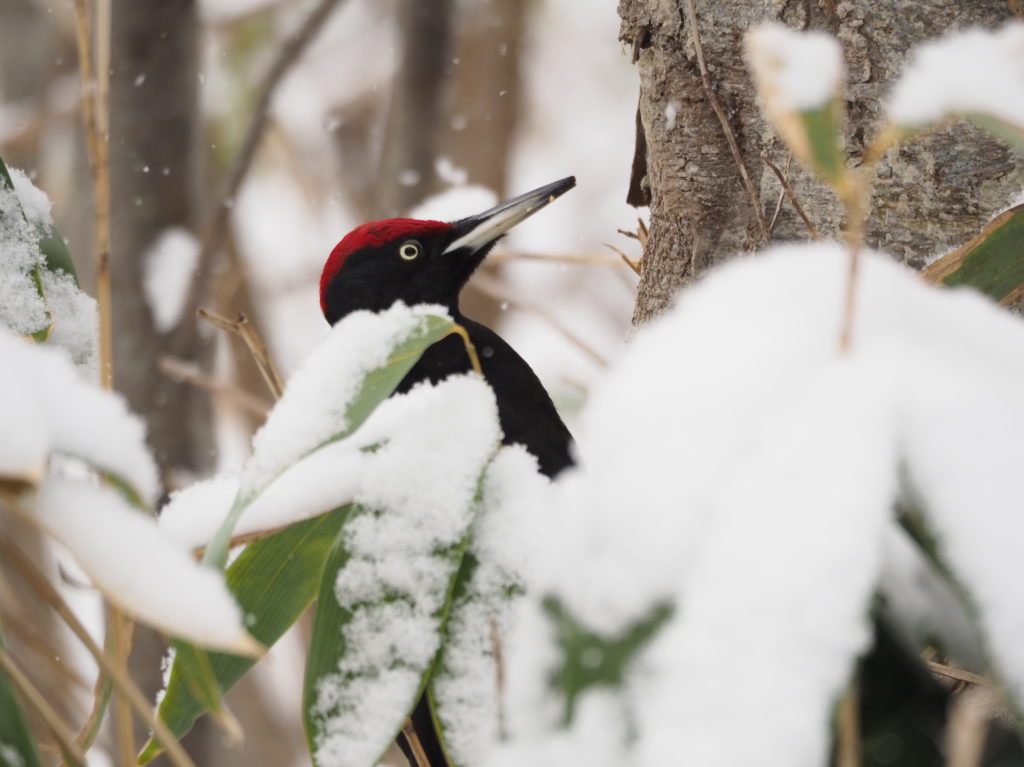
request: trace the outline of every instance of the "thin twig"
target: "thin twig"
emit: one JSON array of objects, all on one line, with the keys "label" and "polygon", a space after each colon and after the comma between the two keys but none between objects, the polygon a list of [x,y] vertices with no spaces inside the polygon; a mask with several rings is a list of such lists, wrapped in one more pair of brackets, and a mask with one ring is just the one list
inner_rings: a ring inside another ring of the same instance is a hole
[{"label": "thin twig", "polygon": [[275,400],[280,398],[284,389],[284,383],[272,360],[261,338],[244,314],[239,314],[237,320],[232,320],[215,312],[202,308],[196,311],[198,316],[219,328],[237,334],[245,343],[249,349],[269,389]]},{"label": "thin twig", "polygon": [[[12,565],[40,597],[49,604],[93,656],[99,665],[111,678],[121,694],[141,721],[152,729],[157,739],[165,748],[172,763],[178,767],[196,767],[192,761],[162,720],[152,715],[152,707],[148,699],[126,672],[124,667],[111,658],[97,643],[43,573],[36,568],[20,550],[5,539],[0,538],[0,549],[3,553],[5,561]],[[136,759],[133,752],[132,763]]]},{"label": "thin twig", "polygon": [[769,242],[770,236],[757,191],[750,178],[732,128],[723,108],[714,91],[705,59],[699,32],[695,4],[694,0],[686,0],[686,14],[696,55],[703,88],[710,104],[718,118],[738,169],[743,184],[749,196],[756,215],[762,237],[765,243]]},{"label": "thin twig", "polygon": [[[93,71],[91,17],[87,0],[74,0],[76,36],[82,92],[81,105],[87,152],[92,179],[95,214],[94,244],[96,267],[96,295],[99,318],[99,348],[101,381],[107,389],[112,386],[112,335],[110,257],[110,214],[108,140],[107,128],[109,124],[107,90],[108,76],[101,77],[98,83]],[[109,48],[109,29],[100,33],[101,40]],[[98,60],[109,62],[109,50],[98,54]]]},{"label": "thin twig", "polygon": [[500,629],[497,619],[493,616],[489,616],[490,639],[495,668],[495,684],[497,707],[497,717],[499,729],[499,735],[504,735],[504,724],[505,720],[504,701],[506,686],[506,672],[503,646]]},{"label": "thin twig", "polygon": [[524,311],[534,314],[546,322],[587,355],[600,367],[605,368],[608,364],[604,357],[564,325],[545,309],[538,305],[525,302],[511,296],[507,288],[500,282],[483,274],[477,273],[473,279],[473,284],[482,292],[498,300],[503,301]]},{"label": "thin twig", "polygon": [[635,261],[629,258],[624,251],[609,243],[602,243],[603,245],[619,255],[622,262],[632,270],[638,277],[642,276],[641,271],[641,263],[639,260]]},{"label": "thin twig", "polygon": [[24,702],[36,712],[57,741],[66,759],[77,765],[85,766],[85,758],[74,739],[74,735],[46,699],[43,694],[20,669],[6,649],[0,647],[0,670],[4,671],[20,694]]},{"label": "thin twig", "polygon": [[[250,168],[265,130],[272,101],[279,83],[314,39],[341,0],[321,0],[317,7],[310,13],[297,31],[293,33],[279,51],[258,89],[252,116],[240,149],[233,163],[224,186],[219,195],[216,206],[206,222],[202,232],[199,265],[199,273],[204,272],[214,254],[218,251],[223,241],[234,200]],[[193,281],[193,291],[198,289],[198,281]]]},{"label": "thin twig", "polygon": [[410,718],[405,721],[402,728],[402,732],[405,737],[417,767],[432,767],[428,757]]},{"label": "thin twig", "polygon": [[861,746],[860,729],[858,710],[858,690],[856,682],[853,682],[840,702],[838,710],[836,767],[859,767]]},{"label": "thin twig", "polygon": [[492,265],[519,260],[530,260],[553,263],[562,263],[576,265],[588,265],[618,267],[622,266],[621,262],[614,259],[606,258],[599,254],[584,253],[556,254],[547,254],[523,252],[513,252],[506,251],[488,256],[487,263]]},{"label": "thin twig", "polygon": [[988,680],[983,677],[955,666],[941,663],[931,660],[926,660],[926,664],[933,673],[943,676],[947,678],[980,686],[989,686]]},{"label": "thin twig", "polygon": [[[810,235],[816,240],[821,241],[823,238],[808,217],[800,204],[796,195],[783,172],[777,167],[767,154],[763,154],[762,159],[765,163],[773,172],[779,180],[785,195],[789,200],[793,207],[804,223]],[[772,225],[773,227],[775,219],[773,216]]]},{"label": "thin twig", "polygon": [[844,202],[848,220],[846,242],[849,253],[847,278],[839,342],[840,354],[848,354],[852,344],[852,335],[855,318],[861,251],[863,246],[864,194],[861,178],[856,171],[850,171],[850,175],[846,183],[840,191]]},{"label": "thin twig", "polygon": [[175,357],[164,355],[158,359],[158,367],[164,374],[177,381],[192,385],[228,400],[257,416],[265,417],[271,408],[270,403],[246,390],[229,382],[217,379],[201,371],[196,365]]},{"label": "thin twig", "polygon": [[[768,226],[769,234],[773,233],[785,199],[786,199],[785,186],[780,191],[774,211]],[[793,154],[790,150],[787,155],[785,166],[783,170],[783,175],[788,181],[788,178]]]},{"label": "thin twig", "polygon": [[948,742],[948,752],[947,767],[977,767],[981,764],[990,716],[989,691],[976,687],[968,690],[954,699],[947,732]]}]

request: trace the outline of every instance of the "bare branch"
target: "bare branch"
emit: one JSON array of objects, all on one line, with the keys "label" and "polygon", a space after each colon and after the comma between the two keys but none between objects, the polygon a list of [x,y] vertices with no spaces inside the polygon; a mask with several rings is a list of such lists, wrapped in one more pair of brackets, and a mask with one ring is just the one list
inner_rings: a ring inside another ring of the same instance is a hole
[{"label": "bare branch", "polygon": [[175,380],[190,384],[221,397],[258,416],[265,417],[272,406],[268,402],[246,390],[229,382],[217,379],[201,371],[196,365],[175,357],[165,355],[158,360],[159,370]]},{"label": "bare branch", "polygon": [[[772,161],[767,154],[763,154],[762,159],[765,163],[773,172],[779,180],[786,197],[789,199],[793,207],[804,223],[810,235],[816,240],[821,241],[822,237],[808,217],[799,202],[799,201],[791,187],[786,176]],[[774,223],[775,218],[773,215],[772,226]]]},{"label": "bare branch", "polygon": [[284,388],[284,383],[259,335],[243,313],[239,315],[237,320],[231,320],[215,312],[202,308],[197,311],[198,316],[219,328],[237,334],[245,343],[249,349],[269,389],[275,400],[280,398]]}]

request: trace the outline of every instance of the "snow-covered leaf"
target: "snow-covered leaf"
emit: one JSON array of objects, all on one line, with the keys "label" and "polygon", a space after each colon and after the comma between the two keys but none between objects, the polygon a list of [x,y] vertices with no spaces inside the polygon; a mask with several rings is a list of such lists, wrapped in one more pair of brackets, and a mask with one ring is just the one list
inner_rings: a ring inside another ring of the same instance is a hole
[{"label": "snow-covered leaf", "polygon": [[200,645],[250,655],[259,654],[263,648],[245,631],[242,613],[228,591],[220,573],[197,564],[186,550],[161,533],[154,519],[132,509],[118,492],[108,487],[51,476],[42,486],[29,508],[38,524],[70,550],[84,571],[109,600],[143,621],[173,636],[178,636]]},{"label": "snow-covered leaf", "polygon": [[[844,357],[837,349],[847,256],[838,245],[783,247],[721,267],[681,297],[678,307],[638,334],[627,357],[591,397],[580,433],[583,465],[558,479],[548,527],[550,540],[536,584],[508,646],[508,739],[486,760],[489,765],[586,763],[592,765],[681,763],[731,767],[763,763],[764,754],[782,754],[796,767],[827,763],[830,711],[845,689],[870,636],[869,612],[881,574],[902,477],[907,479],[942,566],[967,596],[994,673],[1019,702],[1024,680],[1018,583],[1024,528],[1015,481],[1024,447],[1024,325],[973,291],[936,290],[885,257],[864,253],[852,350]],[[577,695],[571,725],[565,727],[565,699],[551,679],[560,666],[559,633],[542,607],[542,599],[556,599],[582,632],[607,640],[621,635],[661,603],[674,606],[672,617],[624,669],[620,686],[591,686]]]},{"label": "snow-covered leaf", "polygon": [[485,474],[480,509],[472,528],[468,549],[456,581],[452,605],[436,667],[430,678],[429,692],[444,749],[451,763],[463,767],[480,764],[490,743],[500,735],[503,674],[502,647],[509,634],[516,605],[526,590],[531,555],[543,540],[550,481],[538,471],[536,460],[521,446],[502,447]]},{"label": "snow-covered leaf", "polygon": [[909,63],[895,83],[887,103],[886,118],[897,133],[910,133],[925,129],[952,117],[967,117],[1024,153],[1024,23],[1011,22],[996,30],[971,29],[953,32],[939,39],[919,46],[912,54]]},{"label": "snow-covered leaf", "polygon": [[65,349],[76,364],[88,369],[94,366],[97,347],[97,314],[95,301],[79,289],[74,266],[67,248],[51,217],[49,200],[22,171],[7,168],[0,157],[0,324],[20,335],[31,335],[36,341],[49,343]]},{"label": "snow-covered leaf", "polygon": [[91,383],[59,351],[28,343],[0,327],[0,411],[4,416],[5,429],[0,433],[0,475],[40,479],[51,452],[71,456],[110,476],[141,505],[152,506],[159,493],[158,472],[145,441],[145,428],[141,419],[129,412],[122,396]]},{"label": "snow-covered leaf", "polygon": [[381,313],[354,312],[335,325],[327,336],[289,381],[282,397],[253,441],[253,453],[241,476],[239,492],[229,514],[207,548],[204,561],[223,567],[226,560],[229,542],[238,519],[255,497],[286,469],[316,449],[344,437],[360,426],[380,403],[391,394],[427,347],[453,331],[454,324],[440,307],[419,305],[411,308],[399,303]]},{"label": "snow-covered leaf", "polygon": [[1009,303],[1020,297],[1024,288],[1024,205],[1017,205],[1001,213],[993,219],[971,240],[935,261],[922,271],[922,276],[934,283],[941,282],[949,286],[966,285],[976,288],[996,300]]},{"label": "snow-covered leaf", "polygon": [[[297,524],[271,536],[249,544],[227,569],[225,574],[228,587],[243,612],[248,618],[248,629],[254,638],[267,647],[272,646],[303,613],[316,596],[328,552],[348,514],[346,507]],[[190,690],[176,659],[171,669],[166,690],[159,704],[158,714],[176,736],[183,736],[206,710]],[[255,663],[254,658],[210,652],[210,664],[222,691],[229,691]],[[140,756],[140,763],[146,763],[162,751],[156,740],[149,740]]]},{"label": "snow-covered leaf", "polygon": [[367,421],[362,439],[378,446],[370,455],[356,499],[358,504],[337,539],[322,582],[307,669],[304,702],[306,730],[315,765],[370,767],[375,764],[401,727],[427,683],[452,601],[455,579],[463,559],[482,474],[500,438],[493,392],[476,377],[453,377],[433,386],[421,385],[403,397],[391,399]]},{"label": "snow-covered leaf", "polygon": [[836,40],[822,32],[798,32],[780,24],[765,24],[747,33],[745,41],[746,55],[765,111],[777,131],[799,160],[834,186],[844,184],[845,160],[843,151],[841,90],[844,71],[842,53]]}]

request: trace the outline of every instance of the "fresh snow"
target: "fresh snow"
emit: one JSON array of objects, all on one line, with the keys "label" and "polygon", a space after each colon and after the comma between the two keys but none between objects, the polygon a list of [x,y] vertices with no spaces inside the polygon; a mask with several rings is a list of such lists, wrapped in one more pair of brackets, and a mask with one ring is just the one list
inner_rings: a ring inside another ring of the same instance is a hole
[{"label": "fresh snow", "polygon": [[354,312],[335,325],[320,344],[288,382],[283,396],[253,440],[253,453],[242,474],[240,492],[242,499],[251,498],[286,468],[317,447],[348,429],[347,411],[368,372],[386,362],[393,348],[420,328],[428,315],[447,317],[446,310],[439,306],[421,305],[410,307],[397,303],[389,309],[376,314],[364,311]]},{"label": "fresh snow", "polygon": [[381,405],[357,436],[362,443],[380,446],[368,455],[354,499],[359,506],[342,531],[348,559],[337,575],[335,594],[340,606],[351,614],[340,639],[346,649],[336,672],[317,679],[310,717],[316,722],[315,761],[321,767],[361,767],[375,762],[414,704],[416,692],[439,647],[440,617],[459,558],[454,554],[473,522],[479,478],[501,439],[493,391],[475,375],[448,378],[436,386],[422,385]]},{"label": "fresh snow", "polygon": [[9,387],[17,398],[5,403],[5,407],[23,411],[11,420],[12,428],[0,434],[0,456],[6,456],[6,461],[25,466],[39,465],[39,447],[80,459],[127,482],[139,495],[143,503],[152,506],[159,494],[160,486],[156,465],[146,446],[144,423],[129,411],[121,394],[104,390],[86,380],[61,351],[25,342],[0,328],[0,387]]},{"label": "fresh snow", "polygon": [[98,371],[98,313],[96,301],[77,286],[71,276],[62,271],[54,273],[44,269],[42,279],[47,306],[51,313],[52,328],[46,343],[65,350],[71,358],[92,380]]},{"label": "fresh snow", "polygon": [[48,322],[45,304],[32,278],[32,271],[43,264],[44,258],[38,247],[38,236],[32,223],[24,217],[18,193],[0,184],[0,324],[21,335],[27,335],[46,329]]},{"label": "fresh snow", "polygon": [[0,324],[21,335],[29,335],[52,327],[47,342],[66,351],[75,363],[91,374],[95,375],[98,321],[95,301],[79,289],[71,276],[61,272],[53,273],[45,268],[40,268],[43,296],[31,275],[34,269],[45,266],[45,258],[39,248],[39,234],[52,224],[50,199],[20,169],[8,168],[15,190],[0,188]]},{"label": "fresh snow", "polygon": [[[1019,703],[1024,686],[1023,619],[1015,590],[1024,535],[1015,467],[1024,453],[1024,410],[1018,395],[1024,376],[1024,326],[974,291],[930,288],[911,272],[874,253],[864,252],[852,352],[840,355],[838,342],[848,256],[839,245],[783,246],[724,265],[682,296],[676,308],[640,332],[623,362],[593,395],[577,433],[583,464],[557,481],[532,597],[508,643],[507,725],[512,738],[492,752],[487,765],[561,764],[571,760],[595,765],[687,763],[712,767],[762,764],[764,753],[785,753],[795,767],[825,764],[828,754],[830,715],[870,637],[867,612],[882,573],[903,469],[942,557],[974,604],[987,652]],[[564,660],[536,599],[554,595],[591,631],[609,638],[619,636],[662,604],[675,605],[673,617],[635,658],[622,689],[592,689],[581,695],[571,727],[561,727],[564,699],[549,686],[550,673]],[[635,724],[628,740],[621,724]]]},{"label": "fresh snow", "polygon": [[42,527],[69,550],[96,586],[113,602],[142,620],[166,633],[209,648],[249,655],[258,654],[262,647],[245,632],[241,611],[227,589],[221,573],[196,563],[189,552],[160,531],[154,518],[130,508],[117,491],[109,487],[50,476],[31,505],[35,518]]},{"label": "fresh snow", "polygon": [[771,113],[812,110],[824,107],[836,95],[842,84],[844,68],[841,48],[836,38],[821,32],[799,32],[781,24],[771,23],[757,27],[746,35],[746,54],[763,99]]},{"label": "fresh snow", "polygon": [[457,765],[480,765],[490,744],[500,736],[504,669],[501,646],[511,629],[517,599],[511,593],[524,593],[533,552],[542,544],[550,483],[538,470],[535,458],[519,445],[503,447],[488,468],[483,488],[481,506],[472,529],[468,552],[476,564],[464,590],[452,606],[446,642],[430,685],[447,750]]},{"label": "fresh snow", "polygon": [[188,296],[190,286],[199,261],[200,249],[199,242],[191,232],[181,227],[173,227],[163,230],[142,256],[143,271],[143,287],[153,318],[155,328],[159,332],[164,333],[174,329],[180,321]]},{"label": "fresh snow", "polygon": [[50,442],[45,403],[39,396],[37,382],[31,373],[35,350],[31,341],[16,336],[0,326],[0,424],[4,424],[0,436],[0,477],[36,483],[45,475]]},{"label": "fresh snow", "polygon": [[951,115],[984,114],[1024,128],[1024,23],[1011,22],[994,31],[974,29],[949,34],[937,40],[920,45],[894,86],[888,100],[887,115],[889,122],[897,126],[921,128]]}]

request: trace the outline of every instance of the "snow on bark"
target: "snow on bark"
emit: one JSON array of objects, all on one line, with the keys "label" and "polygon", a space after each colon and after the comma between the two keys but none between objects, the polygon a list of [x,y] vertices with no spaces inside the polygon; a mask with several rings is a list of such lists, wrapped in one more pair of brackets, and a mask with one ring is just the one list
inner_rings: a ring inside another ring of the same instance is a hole
[{"label": "snow on bark", "polygon": [[178,325],[188,297],[188,293],[199,260],[200,244],[192,233],[180,227],[173,227],[163,231],[141,257],[144,267],[142,285],[153,316],[154,328],[161,333],[169,332]]},{"label": "snow on bark", "polygon": [[841,87],[844,70],[842,54],[838,41],[830,35],[820,32],[798,32],[779,23],[761,25],[749,33],[745,40],[748,59],[762,96],[768,100],[769,106],[784,111],[801,111],[821,108],[827,105]]}]

